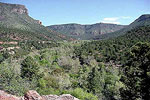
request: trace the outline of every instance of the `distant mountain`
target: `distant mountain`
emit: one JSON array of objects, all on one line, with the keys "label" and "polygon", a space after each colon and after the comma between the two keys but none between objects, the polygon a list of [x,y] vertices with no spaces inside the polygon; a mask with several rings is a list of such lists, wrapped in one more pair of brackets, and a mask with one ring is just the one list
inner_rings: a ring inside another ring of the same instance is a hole
[{"label": "distant mountain", "polygon": [[[16,29],[21,30],[22,30],[21,34],[22,33],[24,32],[22,31],[26,31],[25,33],[29,32],[34,35],[31,36],[33,36],[37,37],[36,36],[50,40],[62,40],[66,38],[66,36],[65,36],[47,28],[45,26],[41,25],[42,23],[38,20],[36,20],[32,18],[28,15],[28,11],[25,7],[24,5],[12,4],[4,3],[0,3],[0,25],[1,29],[5,28],[12,30],[12,29],[16,31],[18,30]],[[13,32],[8,32],[11,33]],[[22,34],[25,35],[27,34]],[[7,29],[3,29],[5,30]],[[1,31],[0,33],[1,35]]]},{"label": "distant mountain", "polygon": [[68,24],[56,25],[48,26],[48,28],[56,31],[66,35],[69,36],[80,39],[88,39],[94,36],[95,36],[108,33],[116,31],[121,29],[125,27],[124,25],[109,24],[101,23],[97,23],[95,24],[89,25],[73,24]]},{"label": "distant mountain", "polygon": [[125,34],[129,31],[133,29],[141,26],[145,26],[150,25],[150,14],[145,14],[143,15],[142,15],[129,25],[120,30],[107,34],[103,34],[103,35],[96,36],[93,38],[91,38],[97,40],[102,39],[106,39],[120,36]]}]

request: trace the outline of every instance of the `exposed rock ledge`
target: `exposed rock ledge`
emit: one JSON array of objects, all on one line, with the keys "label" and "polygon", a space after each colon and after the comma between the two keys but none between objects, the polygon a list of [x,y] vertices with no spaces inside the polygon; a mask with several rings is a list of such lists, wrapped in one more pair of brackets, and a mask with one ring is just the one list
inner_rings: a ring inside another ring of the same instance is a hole
[{"label": "exposed rock ledge", "polygon": [[69,94],[64,94],[59,96],[55,95],[46,95],[40,96],[36,91],[32,90],[28,91],[23,97],[19,97],[12,95],[0,90],[0,100],[80,100],[76,98]]}]

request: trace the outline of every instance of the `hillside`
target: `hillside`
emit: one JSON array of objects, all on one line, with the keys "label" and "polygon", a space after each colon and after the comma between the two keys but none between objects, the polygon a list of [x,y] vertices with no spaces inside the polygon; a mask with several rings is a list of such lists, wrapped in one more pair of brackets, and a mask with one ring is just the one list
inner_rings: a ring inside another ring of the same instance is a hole
[{"label": "hillside", "polygon": [[116,31],[121,29],[125,27],[126,26],[121,25],[111,24],[100,23],[96,23],[96,24],[89,25],[73,24],[68,24],[56,25],[48,26],[48,28],[56,31],[66,35],[69,36],[79,39],[89,39],[91,37],[99,35],[108,33]]},{"label": "hillside", "polygon": [[[35,38],[36,36],[44,38],[47,40],[61,40],[66,39],[66,36],[60,34],[45,27],[46,26],[41,25],[41,22],[32,18],[28,15],[28,11],[26,7],[23,5],[14,4],[0,3],[0,25],[1,29],[6,28],[9,30],[9,29],[22,30],[21,34],[22,33],[23,33],[23,31],[29,32],[33,34],[34,33]],[[11,31],[8,33],[12,33]],[[26,34],[22,34],[25,35],[26,35]],[[1,32],[0,34],[2,34]],[[29,38],[31,38],[30,36]],[[19,37],[19,34],[18,35]]]},{"label": "hillside", "polygon": [[[121,94],[120,89],[124,87],[124,85],[121,80],[122,73],[122,69],[126,62],[128,62],[128,54],[133,46],[139,42],[150,42],[150,26],[142,26],[136,28],[129,31],[124,35],[113,39],[108,40],[94,41],[82,41],[62,42],[57,46],[51,47],[53,46],[43,48],[38,50],[33,48],[29,53],[23,55],[21,52],[25,53],[24,52],[28,50],[26,48],[21,51],[16,50],[14,55],[1,52],[0,55],[0,75],[4,77],[0,77],[1,81],[0,84],[2,89],[12,94],[19,95],[23,96],[26,90],[35,90],[42,95],[54,94],[58,95],[65,94],[70,94],[81,100],[112,100],[112,99],[116,100],[120,100]],[[39,46],[43,44],[37,44]]]},{"label": "hillside", "polygon": [[150,14],[146,14],[142,15],[138,18],[132,23],[127,27],[125,28],[130,29],[135,28],[141,26],[143,26],[150,25]]},{"label": "hillside", "polygon": [[143,15],[142,15],[133,22],[124,28],[120,30],[107,34],[97,36],[91,39],[97,40],[102,39],[107,39],[120,36],[126,34],[126,32],[131,30],[132,29],[142,26],[145,26],[150,25],[150,14],[145,14]]}]

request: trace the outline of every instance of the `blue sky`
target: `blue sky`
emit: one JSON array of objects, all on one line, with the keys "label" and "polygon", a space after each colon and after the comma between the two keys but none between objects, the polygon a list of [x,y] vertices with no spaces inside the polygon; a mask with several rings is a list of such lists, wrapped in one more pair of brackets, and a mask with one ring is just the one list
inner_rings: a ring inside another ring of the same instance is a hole
[{"label": "blue sky", "polygon": [[134,21],[137,18],[141,15],[144,14],[150,14],[150,0],[0,0],[0,2],[5,2],[10,3],[21,4],[25,5],[28,9],[29,13],[29,15],[35,19],[41,20],[45,26],[49,25],[60,24],[72,23],[87,24],[92,24],[101,22],[108,23],[113,23],[127,25]]}]

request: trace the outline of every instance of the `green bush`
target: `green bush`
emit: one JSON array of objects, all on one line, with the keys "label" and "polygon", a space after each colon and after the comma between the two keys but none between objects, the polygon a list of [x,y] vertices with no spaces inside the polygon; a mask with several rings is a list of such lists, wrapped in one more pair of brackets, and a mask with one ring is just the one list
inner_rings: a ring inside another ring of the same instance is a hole
[{"label": "green bush", "polygon": [[1,52],[0,54],[0,64],[4,59],[4,58]]},{"label": "green bush", "polygon": [[37,91],[39,94],[44,95],[50,95],[51,94],[56,95],[60,95],[61,93],[62,92],[58,89],[50,88],[41,88],[43,89],[39,88],[38,87]]},{"label": "green bush", "polygon": [[37,63],[36,63],[32,57],[29,56],[24,60],[23,61],[21,64],[22,65],[21,70],[21,76],[24,78],[29,78],[30,80],[34,77],[39,78],[40,76],[39,71],[39,67]]},{"label": "green bush", "polygon": [[15,72],[14,67],[7,66],[3,64],[1,65],[0,66],[0,77],[1,75],[0,80],[0,88],[4,90],[5,91],[10,92],[8,93],[14,94],[19,96],[23,96],[26,91],[28,90],[35,89],[35,88],[37,85],[37,84],[36,80],[32,79],[32,81],[30,81],[26,79],[22,79],[22,77],[20,77],[20,75]]},{"label": "green bush", "polygon": [[68,91],[66,91],[62,92],[66,94],[67,93],[72,95],[77,98],[81,100],[98,100],[97,96],[96,96],[91,93],[89,93],[80,88],[76,88],[76,89]]}]

